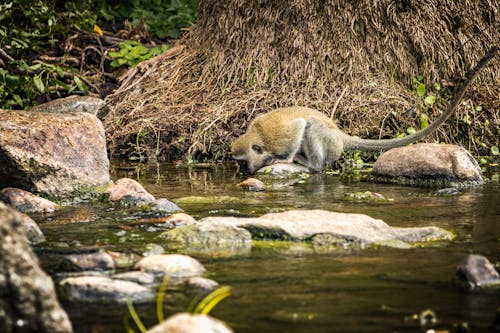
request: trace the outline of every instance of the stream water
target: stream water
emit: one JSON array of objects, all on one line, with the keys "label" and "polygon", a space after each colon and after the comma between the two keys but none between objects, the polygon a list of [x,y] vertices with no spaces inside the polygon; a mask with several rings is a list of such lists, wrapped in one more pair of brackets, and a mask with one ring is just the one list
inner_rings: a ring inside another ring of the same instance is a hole
[{"label": "stream water", "polygon": [[[188,196],[215,197],[210,200],[179,204],[187,213],[197,218],[219,215],[258,216],[268,212],[292,209],[323,209],[333,211],[364,214],[381,219],[392,226],[408,227],[433,225],[452,231],[458,236],[452,241],[408,249],[378,248],[346,253],[317,253],[306,247],[260,242],[249,253],[236,255],[193,255],[205,265],[211,278],[232,288],[233,294],[215,307],[211,314],[225,321],[237,332],[422,332],[414,316],[429,308],[437,315],[437,328],[450,329],[454,323],[467,322],[472,332],[490,332],[500,304],[500,293],[467,291],[453,282],[457,264],[468,253],[484,254],[494,263],[500,263],[500,184],[490,183],[454,196],[436,196],[432,189],[365,183],[344,183],[337,176],[318,174],[292,186],[281,186],[261,192],[248,192],[234,186],[241,180],[234,166],[226,164],[206,165],[181,165],[167,164],[142,166],[113,162],[112,178],[128,177],[139,180],[148,191],[158,198],[163,197],[172,200]],[[159,230],[138,227],[129,231],[117,228],[130,218],[103,204],[83,204],[65,208],[51,216],[35,216],[50,243],[62,243],[74,247],[96,245],[112,250],[141,253],[146,243],[154,243]],[[124,306],[64,305],[71,318],[76,332],[124,332],[123,319],[127,312]],[[377,192],[392,200],[382,204],[345,201],[344,194],[363,191]],[[154,323],[155,306],[138,307],[139,314],[150,325]],[[178,304],[167,296],[168,311],[180,311],[188,305],[184,300]]]}]

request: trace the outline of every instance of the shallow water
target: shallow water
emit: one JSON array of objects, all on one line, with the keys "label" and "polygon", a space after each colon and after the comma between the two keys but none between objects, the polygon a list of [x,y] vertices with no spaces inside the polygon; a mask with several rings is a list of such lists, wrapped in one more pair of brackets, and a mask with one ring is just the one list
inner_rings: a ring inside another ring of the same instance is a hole
[{"label": "shallow water", "polygon": [[[139,180],[151,194],[173,200],[188,196],[227,196],[237,198],[239,202],[226,202],[179,204],[186,212],[197,218],[218,215],[257,216],[268,212],[292,209],[322,209],[341,212],[362,213],[381,219],[392,226],[438,226],[454,232],[457,236],[453,241],[407,250],[380,248],[348,253],[316,253],[305,247],[283,247],[275,243],[260,243],[250,253],[233,256],[195,256],[208,268],[210,278],[233,288],[233,295],[223,301],[212,311],[212,315],[225,321],[237,332],[421,332],[419,326],[412,316],[430,308],[437,314],[438,328],[450,329],[453,323],[468,322],[472,332],[490,332],[500,301],[499,293],[470,292],[453,283],[456,266],[462,257],[469,253],[484,254],[494,263],[500,262],[500,185],[496,183],[469,190],[459,196],[434,196],[434,190],[367,183],[345,183],[332,175],[313,175],[303,183],[271,189],[256,193],[243,191],[235,186],[240,180],[233,165],[176,165],[170,164],[139,166],[114,162],[112,170],[113,179],[128,177]],[[63,209],[52,216],[36,216],[51,244],[62,243],[73,247],[97,245],[114,250],[142,253],[145,244],[154,242],[157,230],[139,227],[125,231],[118,226],[135,218],[107,205],[84,204]],[[71,317],[76,332],[124,332],[123,321],[126,310],[118,306],[65,306]],[[393,200],[385,204],[348,202],[343,199],[345,194],[362,191],[378,192]],[[140,315],[152,324],[155,311],[153,305],[139,308]],[[170,311],[181,311],[188,304],[176,304],[172,298],[168,303]]]}]

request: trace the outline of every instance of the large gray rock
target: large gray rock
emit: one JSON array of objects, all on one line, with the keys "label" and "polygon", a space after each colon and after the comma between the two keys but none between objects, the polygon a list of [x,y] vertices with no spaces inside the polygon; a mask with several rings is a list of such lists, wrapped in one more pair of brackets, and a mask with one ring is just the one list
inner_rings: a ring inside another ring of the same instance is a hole
[{"label": "large gray rock", "polygon": [[0,183],[6,186],[17,187],[33,192],[37,192],[56,197],[68,197],[81,192],[87,192],[110,182],[109,167],[109,161],[107,155],[104,129],[100,121],[93,114],[81,112],[47,112],[4,110],[0,110]]},{"label": "large gray rock", "polygon": [[33,253],[27,240],[22,231],[22,222],[17,214],[10,208],[1,203],[0,208],[0,332],[32,332],[61,333],[72,332],[72,328],[67,315],[58,303],[51,278],[39,267],[37,258]]},{"label": "large gray rock", "polygon": [[134,303],[145,303],[153,301],[156,296],[156,292],[147,287],[134,282],[120,279],[114,279],[104,276],[81,276],[77,277],[70,277],[60,281],[58,287],[61,298],[69,302],[97,303],[114,304],[126,304],[129,299]]},{"label": "large gray rock", "polygon": [[376,181],[413,185],[426,186],[455,186],[478,185],[482,184],[483,180],[481,174],[481,170],[476,160],[471,156],[469,152],[462,147],[454,145],[444,144],[421,143],[408,146],[396,148],[390,150],[382,154],[374,164],[371,174]]},{"label": "large gray rock", "polygon": [[[309,242],[317,246],[333,246],[337,248],[363,248],[367,246],[376,245],[399,247],[411,247],[409,243],[452,239],[453,235],[449,232],[437,227],[403,228],[391,227],[381,220],[375,219],[363,214],[352,214],[331,212],[322,210],[294,210],[280,213],[269,213],[257,218],[221,217],[207,217],[190,226],[165,232],[160,236],[168,240],[173,239],[177,241],[182,240],[187,244],[195,244],[206,237],[206,230],[212,230],[212,238],[217,238],[215,234],[219,231],[218,242],[230,241],[225,239],[225,232],[228,228],[245,230],[255,239],[263,239],[304,242]],[[174,237],[181,232],[183,237]],[[237,241],[245,241],[246,237]],[[205,243],[205,246],[210,246],[210,243]],[[234,237],[234,232],[229,235]],[[182,233],[183,229],[188,230]]]},{"label": "large gray rock", "polygon": [[0,211],[9,209],[12,214],[15,216],[17,223],[19,223],[19,231],[21,231],[32,245],[35,245],[45,241],[45,237],[42,232],[37,223],[32,219],[28,216],[24,214],[13,209],[8,208],[4,203],[0,202]]},{"label": "large gray rock", "polygon": [[221,321],[206,315],[182,313],[178,313],[170,317],[166,320],[148,330],[147,333],[213,333],[229,333],[233,332],[226,324]]}]

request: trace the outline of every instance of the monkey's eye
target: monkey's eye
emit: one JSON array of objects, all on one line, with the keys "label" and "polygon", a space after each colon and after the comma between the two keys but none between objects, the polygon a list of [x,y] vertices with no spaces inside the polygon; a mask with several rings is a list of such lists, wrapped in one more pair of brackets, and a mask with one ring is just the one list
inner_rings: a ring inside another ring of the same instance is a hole
[{"label": "monkey's eye", "polygon": [[263,153],[263,149],[260,145],[254,144],[253,146],[252,144],[252,149],[259,154],[262,154]]}]

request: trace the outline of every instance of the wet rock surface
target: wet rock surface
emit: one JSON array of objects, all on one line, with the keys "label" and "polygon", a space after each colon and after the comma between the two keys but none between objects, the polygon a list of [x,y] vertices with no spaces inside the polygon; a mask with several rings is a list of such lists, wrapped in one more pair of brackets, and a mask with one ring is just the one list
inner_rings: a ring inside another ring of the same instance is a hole
[{"label": "wet rock surface", "polygon": [[99,271],[109,271],[114,270],[115,266],[114,261],[112,256],[107,253],[103,250],[100,250],[94,253],[72,254],[65,255],[63,262],[61,266],[65,268],[66,271],[84,271],[88,270]]},{"label": "wet rock surface", "polygon": [[294,163],[277,163],[269,166],[266,166],[256,171],[256,174],[266,174],[272,176],[287,176],[297,174],[305,173],[309,173],[311,171],[307,167]]},{"label": "wet rock surface", "polygon": [[134,282],[118,279],[114,279],[104,276],[82,276],[78,277],[70,277],[60,281],[58,287],[61,298],[69,302],[75,302],[102,303],[107,304],[112,303],[125,304],[129,298],[133,303],[141,303],[150,302],[155,299],[155,291],[147,287]]},{"label": "wet rock surface", "polygon": [[458,267],[457,272],[457,278],[462,281],[468,284],[471,289],[483,289],[494,288],[500,290],[500,276],[491,262],[485,257],[481,255],[468,255],[463,258]]},{"label": "wet rock surface", "polygon": [[104,192],[108,197],[107,199],[112,202],[119,202],[126,206],[148,206],[151,211],[155,211],[165,213],[181,212],[183,210],[174,203],[164,198],[157,199],[151,194],[138,182],[129,178],[121,178],[109,186]]},{"label": "wet rock surface", "polygon": [[355,214],[339,213],[320,210],[294,210],[281,213],[269,213],[257,218],[219,217],[209,217],[202,219],[193,225],[165,232],[159,237],[191,247],[194,244],[202,244],[207,247],[221,243],[236,244],[248,244],[250,238],[256,239],[307,242],[324,246],[337,246],[341,248],[362,248],[373,245],[401,247],[411,247],[411,243],[444,240],[451,240],[454,236],[446,230],[436,227],[403,228],[391,227],[381,220],[375,219],[363,214]]},{"label": "wet rock surface", "polygon": [[252,192],[264,191],[265,189],[265,184],[261,181],[255,178],[248,178],[243,181],[237,184],[237,186],[245,189]]},{"label": "wet rock surface", "polygon": [[110,182],[109,167],[104,129],[100,121],[92,114],[81,112],[31,112],[12,110],[0,110],[0,183],[6,186],[21,188],[34,193],[42,193],[52,197],[65,198],[90,192]]},{"label": "wet rock surface", "polygon": [[206,315],[182,313],[175,314],[163,322],[153,327],[146,332],[149,333],[163,333],[167,332],[186,333],[229,333],[233,332],[226,324],[221,321]]},{"label": "wet rock surface", "polygon": [[162,275],[166,275],[173,278],[184,278],[196,276],[200,276],[205,272],[205,268],[196,260],[186,255],[172,254],[169,255],[163,254],[146,257],[139,261],[136,266],[140,271]]},{"label": "wet rock surface", "polygon": [[10,210],[10,213],[15,217],[17,222],[19,225],[19,229],[24,235],[32,245],[38,244],[45,241],[45,237],[42,232],[37,223],[28,216],[24,214],[13,209],[8,208],[8,207],[0,201],[0,212],[3,211]]},{"label": "wet rock surface", "polygon": [[52,212],[59,208],[59,206],[53,202],[44,198],[39,197],[27,191],[22,190],[17,188],[8,187],[0,190],[0,200],[4,202],[13,207],[21,212],[25,213],[42,212]]},{"label": "wet rock surface", "polygon": [[472,157],[468,151],[459,146],[447,144],[439,144],[421,143],[403,147],[394,148],[382,154],[374,164],[373,169],[371,173],[372,179],[376,181],[408,185],[428,186],[437,187],[478,185],[483,184],[483,180],[480,167],[476,160]]},{"label": "wet rock surface", "polygon": [[27,239],[21,231],[22,222],[19,213],[0,203],[0,332],[46,332],[61,333],[72,332],[72,328],[67,315],[58,302],[52,280],[39,266],[37,258],[32,251]]}]

